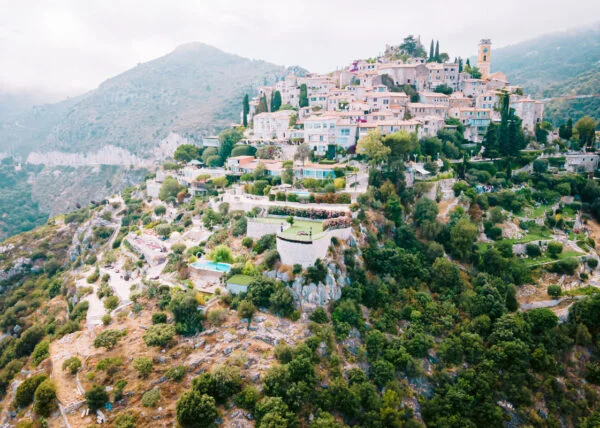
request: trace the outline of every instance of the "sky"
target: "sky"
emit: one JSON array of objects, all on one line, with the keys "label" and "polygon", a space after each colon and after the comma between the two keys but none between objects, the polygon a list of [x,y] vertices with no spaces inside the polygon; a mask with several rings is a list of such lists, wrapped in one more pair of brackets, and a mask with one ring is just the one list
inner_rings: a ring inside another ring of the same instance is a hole
[{"label": "sky", "polygon": [[299,65],[311,71],[326,72],[342,67],[356,58],[374,56],[383,51],[386,44],[399,44],[407,34],[419,35],[427,48],[432,38],[439,40],[441,52],[448,52],[451,58],[475,55],[479,38],[491,38],[495,48],[513,44],[539,35],[593,23],[600,15],[600,0],[507,0],[486,2],[479,0],[431,0],[412,2],[401,0],[358,1],[354,0],[59,0],[0,0],[0,90],[34,90],[55,98],[77,95],[97,87],[101,82],[136,65],[166,54],[182,44],[194,41],[204,42],[231,53],[284,65]]}]

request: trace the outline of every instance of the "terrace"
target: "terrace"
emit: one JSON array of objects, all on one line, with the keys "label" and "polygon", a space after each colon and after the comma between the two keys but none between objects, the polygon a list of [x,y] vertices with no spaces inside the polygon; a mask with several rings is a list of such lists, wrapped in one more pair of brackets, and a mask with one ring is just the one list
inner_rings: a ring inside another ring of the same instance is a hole
[{"label": "terrace", "polygon": [[323,236],[323,221],[303,220],[295,219],[293,225],[289,225],[286,220],[286,218],[274,217],[257,218],[257,221],[270,224],[281,224],[283,228],[277,235],[284,239],[307,241],[319,238]]}]

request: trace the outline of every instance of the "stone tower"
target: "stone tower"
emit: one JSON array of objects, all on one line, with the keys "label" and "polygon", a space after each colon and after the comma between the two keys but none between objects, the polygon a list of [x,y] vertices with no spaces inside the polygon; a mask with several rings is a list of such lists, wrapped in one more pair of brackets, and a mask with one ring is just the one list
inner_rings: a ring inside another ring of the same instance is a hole
[{"label": "stone tower", "polygon": [[478,59],[477,64],[482,76],[482,79],[486,79],[490,73],[491,46],[491,39],[481,39],[479,43]]}]

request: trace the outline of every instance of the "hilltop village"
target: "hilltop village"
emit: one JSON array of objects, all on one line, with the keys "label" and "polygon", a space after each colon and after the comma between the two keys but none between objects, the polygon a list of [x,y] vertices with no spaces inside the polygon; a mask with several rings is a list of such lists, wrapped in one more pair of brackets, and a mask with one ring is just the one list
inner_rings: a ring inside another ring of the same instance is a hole
[{"label": "hilltop village", "polygon": [[171,158],[139,185],[48,221],[46,225],[6,240],[0,247],[0,381],[2,426],[128,427],[358,427],[600,426],[600,342],[600,274],[597,244],[600,240],[600,178],[596,120],[587,116],[574,123],[567,117],[557,130],[543,118],[544,103],[530,99],[501,72],[492,72],[492,43],[487,39],[480,40],[476,65],[458,58],[454,62],[432,41],[428,52],[416,37],[407,36],[399,46],[388,46],[381,57],[353,61],[347,68],[325,75],[292,75],[243,98],[240,121],[218,135],[179,145]]}]

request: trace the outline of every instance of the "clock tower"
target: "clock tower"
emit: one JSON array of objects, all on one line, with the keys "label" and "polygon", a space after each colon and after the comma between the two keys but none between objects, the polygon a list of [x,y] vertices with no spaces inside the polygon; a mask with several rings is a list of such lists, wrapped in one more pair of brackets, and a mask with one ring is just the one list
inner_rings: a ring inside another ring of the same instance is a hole
[{"label": "clock tower", "polygon": [[491,44],[491,39],[481,39],[479,43],[479,48],[477,66],[482,75],[482,79],[485,79],[489,76],[490,72]]}]

